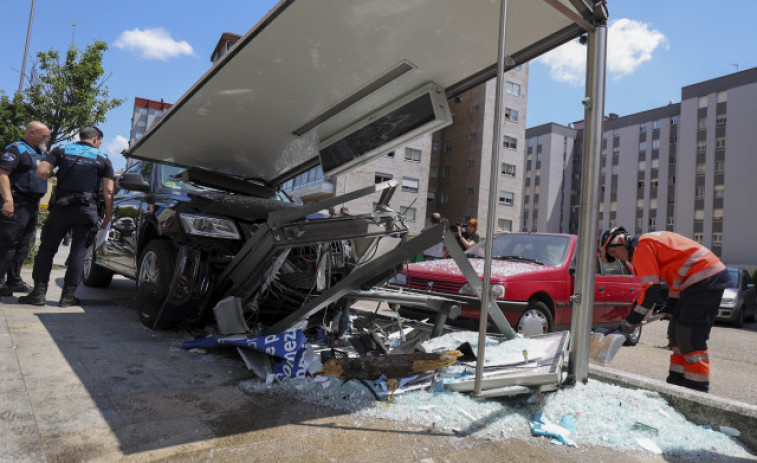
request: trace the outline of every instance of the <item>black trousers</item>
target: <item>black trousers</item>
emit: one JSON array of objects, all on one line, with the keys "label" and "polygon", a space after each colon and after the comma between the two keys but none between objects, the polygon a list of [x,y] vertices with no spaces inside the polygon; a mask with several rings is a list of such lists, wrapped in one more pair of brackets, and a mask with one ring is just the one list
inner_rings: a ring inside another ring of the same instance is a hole
[{"label": "black trousers", "polygon": [[70,229],[72,233],[72,240],[67,268],[64,280],[64,286],[78,286],[82,280],[84,260],[87,251],[93,242],[97,232],[98,215],[96,205],[70,205],[66,206],[54,205],[50,208],[50,213],[42,231],[40,248],[35,260],[33,272],[33,278],[35,282],[48,283],[52,267],[53,259],[63,238]]},{"label": "black trousers", "polygon": [[39,200],[31,199],[18,196],[14,198],[14,215],[11,219],[0,214],[0,285],[4,283],[7,275],[7,283],[13,283],[21,280],[21,271],[23,264],[29,253],[30,248],[36,237],[36,228],[38,221]]}]

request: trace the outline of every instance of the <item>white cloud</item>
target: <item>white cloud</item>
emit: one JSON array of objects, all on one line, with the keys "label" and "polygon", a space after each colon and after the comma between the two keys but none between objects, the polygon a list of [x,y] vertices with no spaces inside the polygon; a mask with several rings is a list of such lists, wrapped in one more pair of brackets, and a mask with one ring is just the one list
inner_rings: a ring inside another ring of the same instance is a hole
[{"label": "white cloud", "polygon": [[119,48],[136,52],[142,57],[148,59],[158,59],[163,60],[184,55],[194,55],[194,51],[191,45],[185,41],[175,41],[166,30],[162,28],[144,29],[134,28],[136,29],[124,31],[114,43],[113,45]]},{"label": "white cloud", "polygon": [[[611,23],[608,29],[607,60],[607,72],[617,79],[631,74],[645,62],[650,60],[654,51],[660,47],[668,48],[667,38],[659,31],[650,29],[648,24],[626,18],[622,18]],[[555,80],[565,82],[575,86],[582,85],[585,79],[586,61],[586,46],[580,44],[576,41],[572,41],[542,56],[537,60],[550,67],[550,76]]]},{"label": "white cloud", "polygon": [[125,165],[125,159],[121,153],[124,150],[130,145],[128,139],[118,134],[117,136],[101,146],[101,150],[106,154],[107,154],[113,166],[114,170],[121,170]]}]

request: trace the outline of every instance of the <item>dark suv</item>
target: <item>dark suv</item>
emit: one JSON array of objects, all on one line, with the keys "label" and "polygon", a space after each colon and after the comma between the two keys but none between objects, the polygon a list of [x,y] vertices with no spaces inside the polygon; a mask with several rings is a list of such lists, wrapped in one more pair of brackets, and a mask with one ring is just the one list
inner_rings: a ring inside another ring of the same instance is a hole
[{"label": "dark suv", "polygon": [[[117,179],[112,224],[103,244],[87,253],[83,282],[89,286],[108,286],[115,272],[137,281],[137,308],[141,322],[154,329],[187,322],[200,323],[212,314],[211,308],[227,295],[237,297],[247,327],[269,326],[288,317],[289,325],[337,299],[346,292],[333,289],[344,277],[376,255],[378,241],[397,243],[404,241],[407,231],[398,214],[386,210],[381,214],[367,214],[363,217],[326,216],[312,213],[317,206],[297,205],[286,193],[266,183],[195,168],[187,169],[150,161],[136,161]],[[385,281],[394,271],[394,266],[387,265],[367,276],[352,282],[349,288]],[[386,186],[393,191],[396,182]]]}]

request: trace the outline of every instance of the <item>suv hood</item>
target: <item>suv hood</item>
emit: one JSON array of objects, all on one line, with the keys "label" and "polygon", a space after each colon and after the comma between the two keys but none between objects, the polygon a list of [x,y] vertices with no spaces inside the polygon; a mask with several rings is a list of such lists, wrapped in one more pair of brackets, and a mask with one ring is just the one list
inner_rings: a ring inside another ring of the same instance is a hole
[{"label": "suv hood", "polygon": [[[393,149],[398,135],[417,136],[441,126],[416,126],[414,133],[395,130],[403,123],[403,114],[390,114],[384,126],[367,125],[371,116],[427,84],[434,83],[448,99],[495,76],[498,51],[500,1],[419,0],[405,1],[369,0],[334,0],[324,1],[282,0],[177,101],[164,117],[124,154],[133,157],[257,178],[275,184],[318,164],[327,140],[338,148],[340,136],[349,132],[358,135],[346,152],[339,150],[334,169],[360,155],[361,163]],[[593,17],[594,0],[509,0],[507,16],[506,69],[510,69],[583,34]],[[359,149],[380,139],[387,143],[364,151]],[[374,127],[380,129],[381,137],[372,136]]]}]

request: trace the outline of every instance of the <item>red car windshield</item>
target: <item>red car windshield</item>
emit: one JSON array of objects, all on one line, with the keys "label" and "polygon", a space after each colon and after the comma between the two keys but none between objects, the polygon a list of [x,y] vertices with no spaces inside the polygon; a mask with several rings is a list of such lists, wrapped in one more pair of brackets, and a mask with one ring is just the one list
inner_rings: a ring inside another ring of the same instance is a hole
[{"label": "red car windshield", "polygon": [[[504,260],[520,260],[553,266],[562,265],[568,257],[570,245],[570,238],[565,236],[528,234],[502,234],[494,237],[492,245],[492,258]],[[471,256],[484,257],[485,247],[485,240],[481,242],[466,252]]]}]

